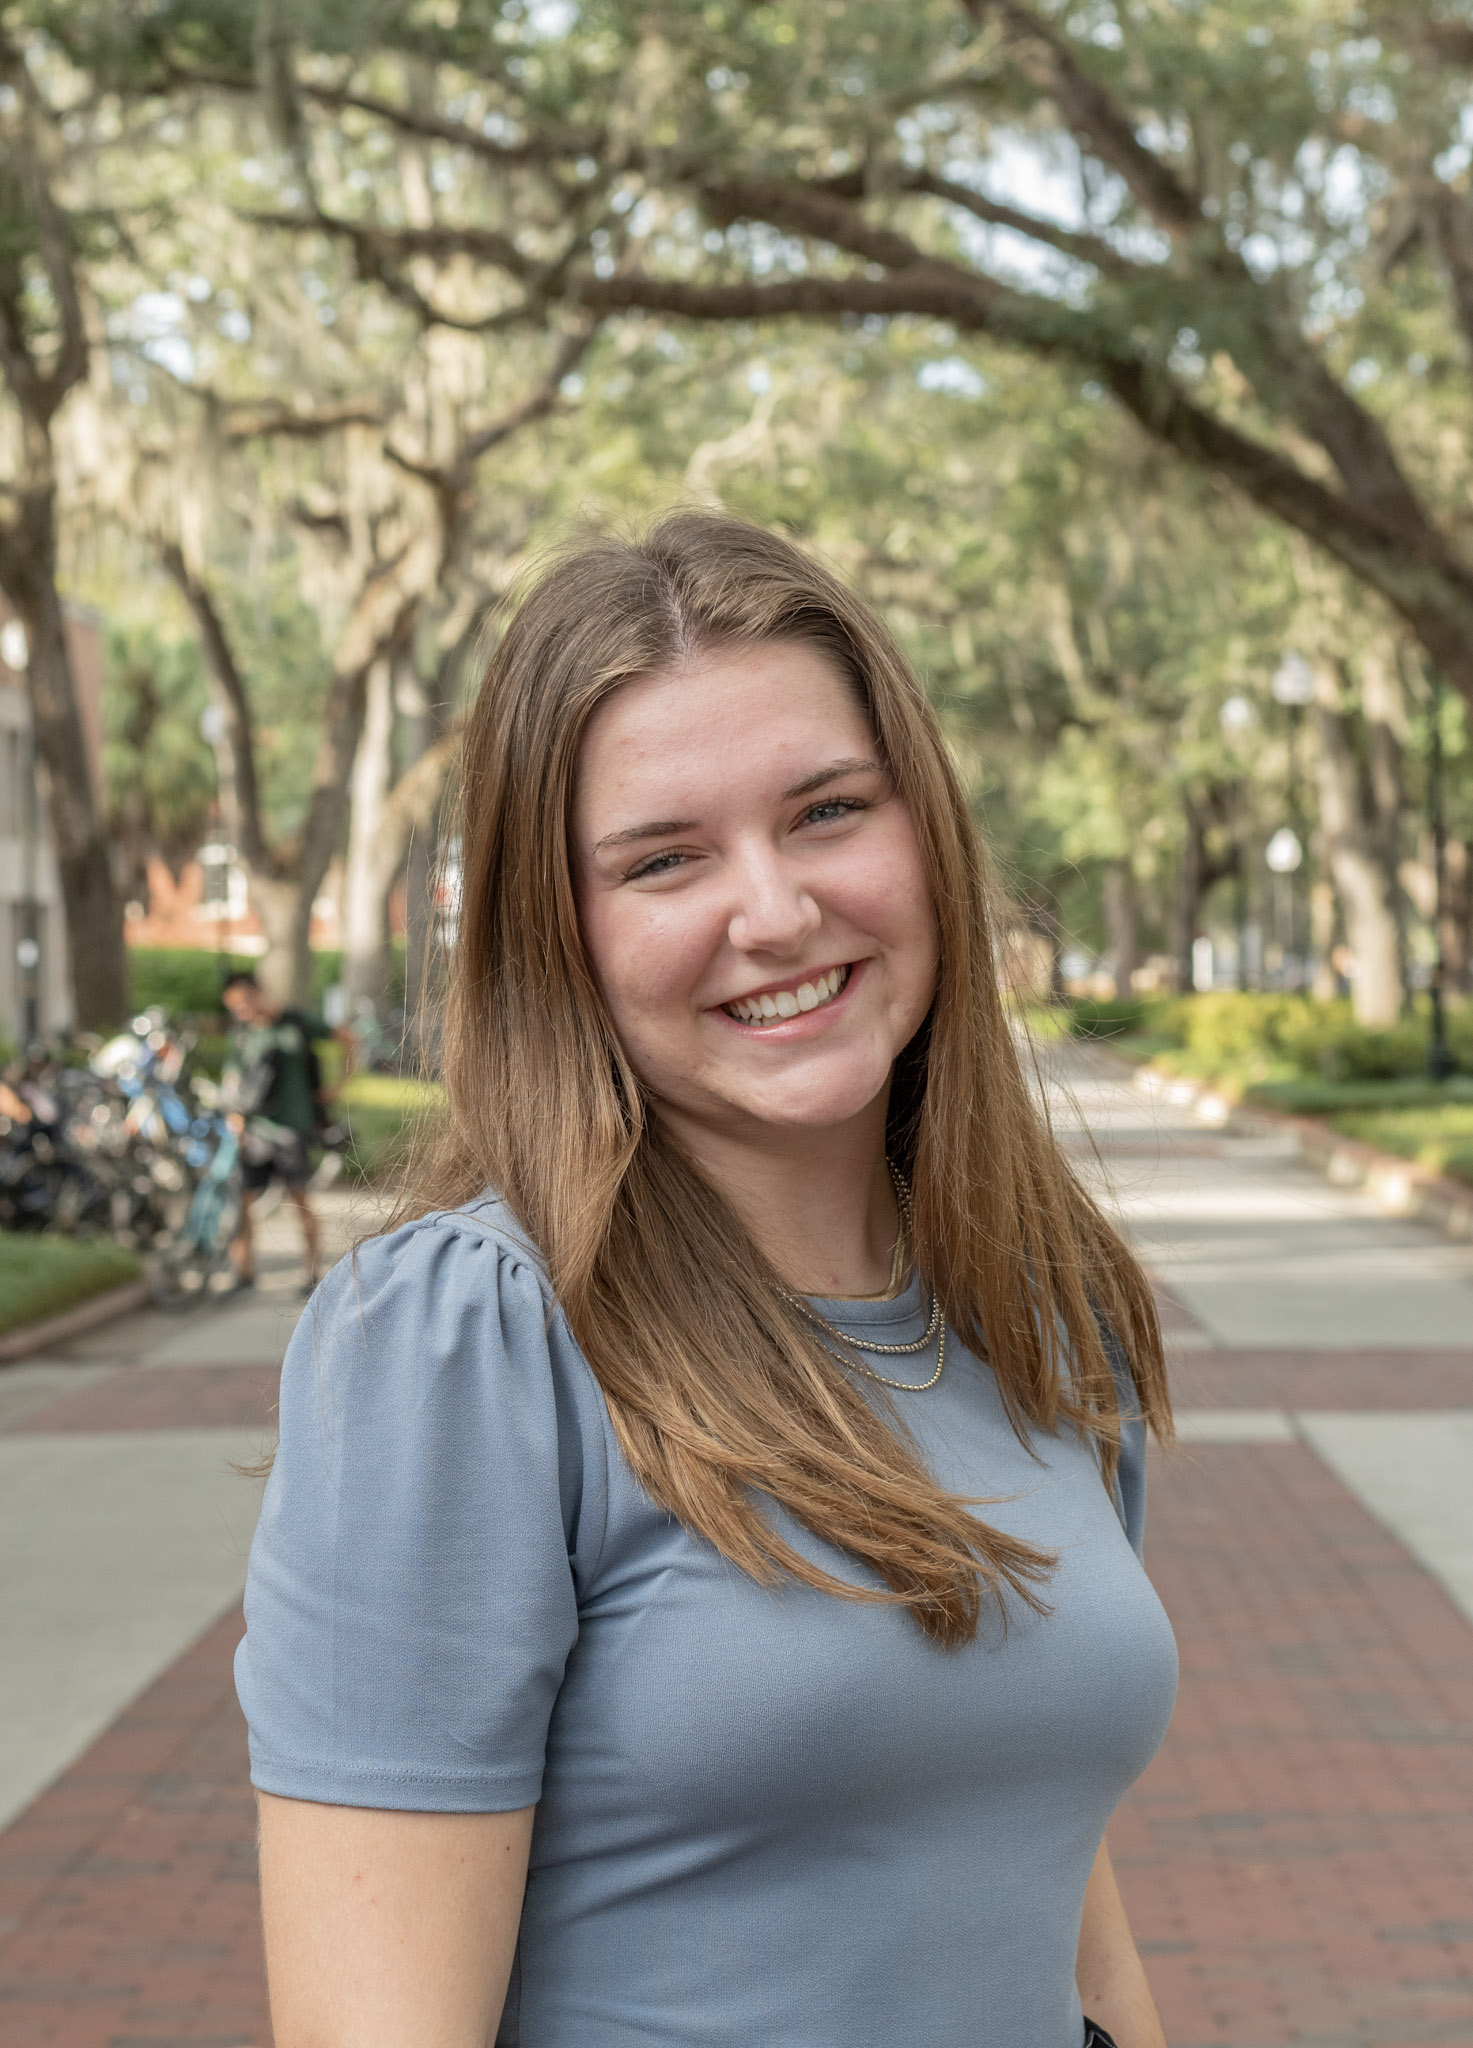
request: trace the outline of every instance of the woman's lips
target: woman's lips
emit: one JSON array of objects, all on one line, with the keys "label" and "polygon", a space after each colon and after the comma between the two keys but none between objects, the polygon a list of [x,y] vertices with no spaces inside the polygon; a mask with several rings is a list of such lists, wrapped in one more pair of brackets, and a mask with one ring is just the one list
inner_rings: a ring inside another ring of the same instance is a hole
[{"label": "woman's lips", "polygon": [[722,1014],[745,1030],[766,1035],[832,1008],[851,986],[858,963],[846,963],[809,976],[797,977],[790,983],[719,1006]]}]

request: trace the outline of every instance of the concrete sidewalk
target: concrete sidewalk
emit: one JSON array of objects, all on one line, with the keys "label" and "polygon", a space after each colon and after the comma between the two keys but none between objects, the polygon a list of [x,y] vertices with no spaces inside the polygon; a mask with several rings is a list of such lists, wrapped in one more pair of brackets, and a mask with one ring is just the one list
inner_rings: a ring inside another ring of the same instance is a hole
[{"label": "concrete sidewalk", "polygon": [[[240,1597],[261,1482],[241,1475],[270,1445],[279,1364],[302,1307],[301,1251],[293,1213],[280,1206],[263,1219],[256,1291],[173,1318],[144,1309],[94,1329],[41,1359],[0,1369],[0,1693],[0,1829],[12,1819]],[[336,1256],[368,1226],[375,1209],[365,1198],[331,1192],[319,1199],[328,1256]]]},{"label": "concrete sidewalk", "polygon": [[[1158,1281],[1184,1443],[1154,1463],[1147,1559],[1182,1646],[1181,1703],[1163,1751],[1116,1817],[1111,1844],[1174,2047],[1473,2048],[1473,1253],[1317,1180],[1278,1143],[1210,1129],[1142,1094],[1109,1056],[1076,1046],[1051,1055],[1050,1095],[1059,1135],[1131,1231]],[[0,1933],[0,2038],[7,2048],[267,2048],[244,1737],[229,1678],[252,1497],[226,1460],[269,1436],[276,1369],[296,1312],[291,1227],[280,1215],[268,1230],[261,1298],[175,1324],[144,1315],[0,1377],[0,1544],[26,1564],[0,1599],[0,1671],[25,1664],[28,1680],[0,1703]],[[332,1224],[341,1245],[356,1225],[339,1201]]]}]

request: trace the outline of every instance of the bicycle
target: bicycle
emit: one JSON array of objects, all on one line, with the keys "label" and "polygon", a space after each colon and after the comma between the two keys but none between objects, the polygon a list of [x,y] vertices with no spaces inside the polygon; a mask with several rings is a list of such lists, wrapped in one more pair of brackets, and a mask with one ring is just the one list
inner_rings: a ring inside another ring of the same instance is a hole
[{"label": "bicycle", "polygon": [[214,1114],[195,1119],[190,1134],[202,1154],[210,1137],[216,1141],[194,1189],[184,1221],[170,1243],[154,1259],[150,1279],[154,1304],[165,1312],[179,1312],[207,1298],[213,1276],[230,1268],[230,1249],[240,1230],[243,1202],[240,1137],[230,1117]]}]

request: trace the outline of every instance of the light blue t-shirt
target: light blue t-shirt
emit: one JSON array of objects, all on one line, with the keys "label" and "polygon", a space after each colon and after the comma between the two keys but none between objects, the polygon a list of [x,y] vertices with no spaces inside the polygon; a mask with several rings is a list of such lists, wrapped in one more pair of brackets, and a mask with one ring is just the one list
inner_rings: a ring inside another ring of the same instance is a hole
[{"label": "light blue t-shirt", "polygon": [[[1014,1602],[1006,1627],[989,1611],[974,1645],[949,1653],[928,1641],[904,1609],[847,1602],[794,1583],[761,1588],[645,1494],[618,1449],[604,1401],[530,1250],[492,1199],[370,1241],[329,1275],[293,1339],[283,1371],[278,1455],[253,1548],[237,1677],[258,1788],[311,1801],[433,1811],[537,1810],[515,1973],[498,2042],[535,2048],[1078,2048],[1083,2030],[1073,1973],[1084,1887],[1108,1817],[1163,1736],[1176,1689],[1175,1643],[1137,1555],[1143,1515],[1143,1430],[1131,1422],[1115,1495],[1104,1487],[1095,1450],[1071,1431],[1018,1442],[988,1368],[951,1339],[938,1385],[894,1400],[924,1459],[954,1492],[987,1497],[990,1522],[1060,1553],[1043,1617]],[[926,1305],[917,1285],[893,1302],[820,1304],[835,1322],[890,1344],[920,1335]],[[851,1580],[862,1569],[778,1512],[788,1541]],[[894,1378],[927,1378],[934,1353],[874,1362]]]}]

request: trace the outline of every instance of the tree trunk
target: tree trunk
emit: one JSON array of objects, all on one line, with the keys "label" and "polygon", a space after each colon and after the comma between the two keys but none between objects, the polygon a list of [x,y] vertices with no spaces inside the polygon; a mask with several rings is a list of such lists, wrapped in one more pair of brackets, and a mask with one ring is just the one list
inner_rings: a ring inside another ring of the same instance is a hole
[{"label": "tree trunk", "polygon": [[[443,978],[439,939],[443,815],[446,809],[443,779],[431,806],[424,810],[408,839],[405,862],[406,902],[406,946],[405,1051],[423,1073],[437,1071]],[[431,680],[421,685],[420,695],[406,716],[406,761],[413,764],[429,757],[453,730],[461,680],[480,640],[479,613],[446,649]],[[453,771],[453,760],[447,760],[446,777]],[[413,771],[406,766],[404,781]]]},{"label": "tree trunk", "polygon": [[1473,862],[1468,841],[1449,836],[1444,851],[1444,908],[1441,936],[1447,988],[1462,991],[1470,986],[1470,929],[1473,925]]},{"label": "tree trunk", "polygon": [[299,987],[295,972],[295,936],[298,924],[300,889],[296,880],[257,870],[247,864],[250,900],[262,924],[266,947],[257,969],[262,988],[272,1002],[280,1006],[293,1005],[307,1006],[310,1002],[310,954],[306,984]]},{"label": "tree trunk", "polygon": [[49,484],[19,492],[14,522],[0,539],[0,586],[27,632],[29,689],[37,752],[57,859],[67,932],[68,969],[78,1029],[109,1031],[128,1013],[129,974],[122,913],[80,711],[56,580],[55,487]]},{"label": "tree trunk", "polygon": [[1311,993],[1314,1000],[1322,1002],[1334,1000],[1339,994],[1339,982],[1333,962],[1338,918],[1338,906],[1334,885],[1323,873],[1316,876],[1310,890],[1310,936],[1312,963]]},{"label": "tree trunk", "polygon": [[383,877],[384,806],[391,780],[394,715],[393,677],[388,659],[380,659],[369,673],[364,724],[353,766],[349,831],[344,881],[344,950],[341,980],[351,1015],[359,1004],[371,1004],[376,1014],[384,1008],[388,987],[387,895],[393,879]]},{"label": "tree trunk", "polygon": [[1380,650],[1373,647],[1361,664],[1361,707],[1366,729],[1367,760],[1374,847],[1385,880],[1386,892],[1396,927],[1399,981],[1405,996],[1407,985],[1407,940],[1404,899],[1399,880],[1406,810],[1401,733],[1402,703],[1397,675]]},{"label": "tree trunk", "polygon": [[1128,861],[1110,863],[1104,872],[1102,888],[1102,904],[1116,1000],[1128,1001],[1133,993],[1133,975],[1140,963],[1138,897],[1134,873]]},{"label": "tree trunk", "polygon": [[1170,921],[1170,951],[1173,959],[1175,988],[1180,995],[1193,990],[1193,944],[1196,937],[1203,883],[1205,826],[1203,816],[1190,794],[1183,794],[1184,837]]},{"label": "tree trunk", "polygon": [[1343,911],[1349,948],[1353,957],[1352,1000],[1356,1021],[1369,1028],[1386,1028],[1398,1021],[1402,998],[1397,924],[1388,879],[1376,847],[1374,818],[1368,815],[1349,715],[1339,708],[1333,680],[1327,689],[1322,675],[1322,699],[1313,707],[1318,744],[1316,765],[1322,833],[1328,862]]}]

